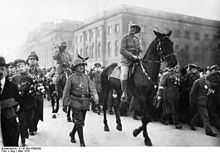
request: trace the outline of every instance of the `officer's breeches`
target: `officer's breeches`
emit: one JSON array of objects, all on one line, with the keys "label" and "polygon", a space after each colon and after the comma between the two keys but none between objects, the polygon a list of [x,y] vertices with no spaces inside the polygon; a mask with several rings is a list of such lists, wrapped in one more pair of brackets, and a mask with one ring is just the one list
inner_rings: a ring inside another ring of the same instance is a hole
[{"label": "officer's breeches", "polygon": [[127,80],[128,79],[128,75],[129,67],[125,65],[122,65],[121,68],[120,80]]},{"label": "officer's breeches", "polygon": [[84,123],[87,110],[84,110],[72,109],[73,111],[72,115],[73,121],[77,127],[78,128],[79,127],[83,127],[85,123]]}]

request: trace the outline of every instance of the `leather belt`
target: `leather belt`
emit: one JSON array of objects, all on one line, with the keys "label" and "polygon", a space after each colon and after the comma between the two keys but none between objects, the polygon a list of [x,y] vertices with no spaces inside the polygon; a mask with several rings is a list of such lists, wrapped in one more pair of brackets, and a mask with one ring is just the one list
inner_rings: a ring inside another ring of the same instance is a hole
[{"label": "leather belt", "polygon": [[88,98],[90,96],[88,95],[83,95],[85,94],[79,95],[75,94],[71,94],[72,96],[80,98]]}]

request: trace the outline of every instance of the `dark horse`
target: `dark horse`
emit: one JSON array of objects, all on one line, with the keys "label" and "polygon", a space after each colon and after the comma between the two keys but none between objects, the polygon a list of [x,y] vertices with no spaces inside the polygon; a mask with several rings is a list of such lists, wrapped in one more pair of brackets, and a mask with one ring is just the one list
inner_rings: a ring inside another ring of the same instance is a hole
[{"label": "dark horse", "polygon": [[[52,112],[53,113],[58,113],[59,109],[59,101],[62,97],[64,87],[68,76],[69,76],[73,73],[72,72],[68,67],[66,70],[61,72],[58,84],[58,91],[55,90],[55,85],[52,80],[52,78],[50,79],[48,85],[49,83],[49,93],[51,98]],[[56,116],[57,115],[53,114],[52,118],[56,118]]]},{"label": "dark horse", "polygon": [[[143,135],[145,139],[144,141],[146,146],[151,146],[152,144],[147,132],[147,125],[150,121],[152,117],[154,108],[153,105],[153,98],[155,95],[158,82],[158,76],[161,64],[161,62],[165,62],[168,67],[173,67],[177,65],[177,60],[173,48],[173,43],[170,39],[171,31],[167,34],[163,34],[153,31],[156,37],[151,43],[149,47],[146,52],[145,56],[140,61],[135,64],[134,72],[128,81],[128,91],[130,88],[131,94],[138,100],[141,109],[142,117],[142,125],[138,128],[133,131],[133,135],[136,137],[143,130]],[[109,132],[109,128],[107,122],[106,114],[107,100],[106,98],[109,91],[113,88],[117,93],[117,99],[114,107],[116,116],[116,120],[117,126],[115,127],[119,130],[122,130],[122,127],[120,119],[120,115],[118,110],[120,101],[120,98],[122,93],[119,79],[112,78],[108,79],[108,76],[117,65],[116,63],[113,63],[104,70],[102,74],[102,96],[101,96],[103,104],[104,122],[104,130]]]}]

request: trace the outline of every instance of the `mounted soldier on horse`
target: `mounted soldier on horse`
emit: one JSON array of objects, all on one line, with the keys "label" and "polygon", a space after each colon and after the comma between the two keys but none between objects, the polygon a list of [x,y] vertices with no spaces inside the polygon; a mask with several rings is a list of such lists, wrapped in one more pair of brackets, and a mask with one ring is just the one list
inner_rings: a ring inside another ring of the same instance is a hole
[{"label": "mounted soldier on horse", "polygon": [[[131,89],[131,94],[134,98],[138,100],[141,110],[142,116],[142,125],[138,128],[133,131],[133,135],[136,137],[143,130],[143,135],[145,139],[145,145],[151,146],[152,144],[150,139],[148,136],[146,125],[150,122],[154,108],[153,105],[153,98],[156,94],[158,81],[158,76],[160,69],[161,63],[165,62],[167,67],[171,68],[176,66],[178,62],[175,54],[173,48],[173,43],[170,39],[171,31],[167,34],[163,34],[153,31],[156,37],[151,43],[147,50],[145,55],[142,60],[138,55],[141,51],[139,43],[137,37],[134,36],[134,34],[140,32],[140,27],[136,25],[132,25],[130,28],[130,32],[129,35],[125,35],[122,40],[121,50],[122,58],[122,62],[118,65],[115,63],[112,64],[105,69],[102,74],[102,85],[101,102],[103,103],[104,123],[104,130],[109,132],[106,115],[107,99],[108,92],[113,89],[117,92],[117,96],[116,101],[114,106],[117,124],[116,128],[120,131],[122,130],[122,126],[121,122],[118,107],[119,109],[120,100],[125,102],[127,99],[127,94]],[[129,67],[131,67],[132,63],[135,63],[131,74],[129,78],[128,75]],[[126,90],[127,85],[126,84],[128,79],[128,90]],[[116,69],[119,69],[123,72],[117,72]],[[115,77],[119,75],[121,77]]]}]

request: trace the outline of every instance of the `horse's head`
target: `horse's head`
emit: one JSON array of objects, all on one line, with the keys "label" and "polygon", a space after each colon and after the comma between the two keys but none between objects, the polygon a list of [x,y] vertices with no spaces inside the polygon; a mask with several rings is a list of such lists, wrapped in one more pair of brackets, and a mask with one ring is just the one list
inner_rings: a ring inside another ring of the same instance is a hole
[{"label": "horse's head", "polygon": [[172,68],[176,66],[178,64],[176,55],[175,55],[173,47],[174,43],[170,40],[170,37],[172,33],[171,31],[166,34],[162,34],[158,32],[154,31],[155,36],[156,34],[156,38],[155,40],[157,41],[156,45],[157,43],[156,49],[159,55],[163,62],[164,61],[166,63],[167,67]]},{"label": "horse's head", "polygon": [[84,62],[85,62],[90,58],[88,57],[83,57],[78,54],[78,58],[79,58]]}]

